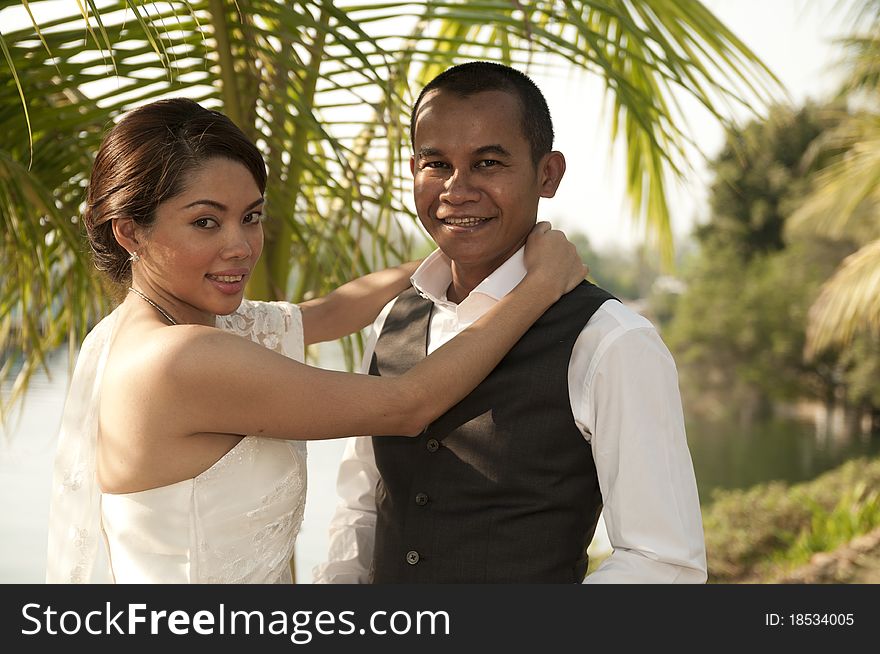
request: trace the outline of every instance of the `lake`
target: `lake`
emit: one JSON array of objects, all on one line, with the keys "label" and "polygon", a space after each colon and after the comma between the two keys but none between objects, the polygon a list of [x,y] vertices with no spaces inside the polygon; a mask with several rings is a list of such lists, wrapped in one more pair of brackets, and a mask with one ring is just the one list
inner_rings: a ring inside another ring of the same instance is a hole
[{"label": "lake", "polygon": [[[56,435],[67,386],[66,353],[56,353],[50,360],[51,379],[44,374],[34,375],[22,410],[0,432],[0,583],[42,583],[44,579],[49,494]],[[688,437],[702,502],[707,503],[715,489],[744,488],[757,483],[777,479],[792,482],[807,480],[853,457],[880,454],[880,436],[846,436],[839,430],[819,429],[810,421],[776,418],[745,427],[730,421],[688,420]],[[308,461],[309,486],[303,526],[296,545],[296,575],[300,583],[311,583],[311,569],[323,560],[327,549],[327,528],[336,503],[335,481],[337,468],[345,443],[342,439],[310,442]],[[601,523],[591,549],[595,554],[607,549],[607,538]],[[322,361],[339,362],[340,358],[331,348],[321,353]]]},{"label": "lake", "polygon": [[746,488],[762,482],[777,480],[794,483],[810,480],[848,460],[859,457],[880,455],[880,434],[849,434],[842,424],[823,424],[803,419],[774,417],[754,421],[746,426],[733,419],[711,421],[688,417],[687,422],[688,439],[702,505],[709,503],[715,490]]}]

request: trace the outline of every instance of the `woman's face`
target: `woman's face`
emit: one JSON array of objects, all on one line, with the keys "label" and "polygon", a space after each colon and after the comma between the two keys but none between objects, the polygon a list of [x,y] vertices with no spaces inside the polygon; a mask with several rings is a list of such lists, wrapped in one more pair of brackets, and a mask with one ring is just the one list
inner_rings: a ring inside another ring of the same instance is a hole
[{"label": "woman's face", "polygon": [[263,197],[252,175],[244,165],[228,158],[212,158],[186,176],[183,193],[158,205],[154,224],[140,236],[140,261],[133,266],[134,281],[179,322],[214,324],[214,317],[234,312],[242,301],[245,285],[261,253],[263,245],[262,213]]}]

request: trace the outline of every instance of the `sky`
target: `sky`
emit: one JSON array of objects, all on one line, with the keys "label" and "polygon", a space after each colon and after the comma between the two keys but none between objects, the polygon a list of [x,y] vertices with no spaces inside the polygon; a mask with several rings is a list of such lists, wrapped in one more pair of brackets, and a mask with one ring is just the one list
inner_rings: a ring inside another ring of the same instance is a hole
[{"label": "sky", "polygon": [[[529,72],[547,97],[557,134],[555,146],[566,155],[567,171],[556,197],[542,202],[539,217],[568,232],[581,231],[587,235],[594,247],[628,249],[643,241],[643,231],[635,225],[632,211],[625,201],[624,164],[620,147],[613,154],[607,138],[608,122],[602,115],[603,89],[589,74],[561,72],[552,76]],[[786,87],[793,103],[826,97],[834,90],[836,77],[832,63],[840,56],[832,41],[846,32],[846,13],[841,11],[838,0],[705,0],[704,4],[765,62]],[[706,220],[707,193],[710,177],[703,159],[695,156],[690,162],[693,168],[683,183],[671,191],[673,233],[678,248],[685,241],[696,223]],[[710,159],[718,153],[723,143],[722,127],[703,111],[689,111],[687,121],[692,136]],[[735,117],[742,122],[748,115],[744,109]]]}]

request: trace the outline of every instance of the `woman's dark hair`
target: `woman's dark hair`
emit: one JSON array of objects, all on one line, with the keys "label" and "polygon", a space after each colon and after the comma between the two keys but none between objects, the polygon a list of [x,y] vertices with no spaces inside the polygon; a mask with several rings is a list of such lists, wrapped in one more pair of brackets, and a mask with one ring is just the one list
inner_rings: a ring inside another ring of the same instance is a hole
[{"label": "woman's dark hair", "polygon": [[206,109],[190,99],[176,98],[157,101],[129,111],[109,132],[100,146],[93,165],[83,218],[97,269],[106,272],[115,283],[124,283],[131,279],[129,253],[117,243],[112,230],[112,220],[120,218],[131,218],[138,225],[148,228],[154,223],[157,205],[182,193],[186,175],[210,159],[220,157],[241,163],[250,171],[261,193],[265,192],[267,175],[264,160],[253,142],[223,113]]},{"label": "woman's dark hair", "polygon": [[430,81],[421,91],[411,113],[410,132],[411,141],[414,145],[416,119],[421,104],[426,94],[433,90],[447,91],[462,97],[488,91],[500,91],[508,93],[517,98],[521,112],[521,131],[529,142],[533,163],[537,165],[541,158],[552,150],[554,133],[551,116],[546,100],[537,85],[525,74],[508,66],[492,62],[482,61],[473,61],[450,67]]}]

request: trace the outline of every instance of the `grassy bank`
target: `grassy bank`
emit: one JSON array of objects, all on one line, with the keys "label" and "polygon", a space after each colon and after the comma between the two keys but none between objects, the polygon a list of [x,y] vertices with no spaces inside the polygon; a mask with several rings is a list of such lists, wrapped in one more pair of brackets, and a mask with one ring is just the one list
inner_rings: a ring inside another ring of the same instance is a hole
[{"label": "grassy bank", "polygon": [[880,458],[851,460],[811,481],[793,485],[776,482],[761,484],[745,490],[717,491],[703,513],[710,583],[736,583],[772,580],[808,562],[811,556],[818,552],[829,552],[880,525]]}]

